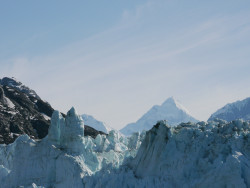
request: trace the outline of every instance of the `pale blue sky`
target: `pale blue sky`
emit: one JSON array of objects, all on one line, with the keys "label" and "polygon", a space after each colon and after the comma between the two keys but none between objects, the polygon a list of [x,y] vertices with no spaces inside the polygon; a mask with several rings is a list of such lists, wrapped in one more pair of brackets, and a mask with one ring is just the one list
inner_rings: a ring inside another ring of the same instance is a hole
[{"label": "pale blue sky", "polygon": [[57,109],[66,112],[71,106],[75,106],[79,113],[91,114],[115,128],[120,129],[128,123],[135,121],[150,108],[155,104],[160,104],[170,96],[175,96],[190,112],[196,119],[205,120],[215,111],[227,103],[246,98],[250,96],[250,1],[245,0],[199,1],[201,0],[181,1],[153,0],[127,1],[50,1],[46,0],[40,1],[0,1],[0,76],[13,76],[32,88],[44,99],[48,101]]}]

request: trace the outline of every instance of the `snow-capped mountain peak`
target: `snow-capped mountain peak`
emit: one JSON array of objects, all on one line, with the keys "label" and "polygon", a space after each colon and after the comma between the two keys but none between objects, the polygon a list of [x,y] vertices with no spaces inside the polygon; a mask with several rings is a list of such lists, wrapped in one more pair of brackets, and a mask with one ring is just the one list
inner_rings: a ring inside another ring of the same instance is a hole
[{"label": "snow-capped mountain peak", "polygon": [[177,101],[174,97],[169,97],[166,101],[161,104],[163,105],[155,105],[136,122],[135,123],[131,123],[124,127],[121,131],[124,135],[130,135],[134,132],[138,132],[151,129],[158,121],[163,120],[167,120],[168,124],[174,126],[179,124],[179,123],[192,121],[190,122],[197,122],[197,120],[191,116],[186,108]]},{"label": "snow-capped mountain peak", "polygon": [[237,119],[250,120],[250,97],[247,98],[243,100],[239,100],[235,102],[227,104],[223,107],[219,109],[214,113],[212,114],[208,120],[209,121],[213,120],[217,118],[222,119],[227,121],[231,121]]},{"label": "snow-capped mountain peak", "polygon": [[188,114],[190,114],[188,110],[176,99],[172,96],[173,97],[169,97],[166,101],[162,103],[162,106],[166,107],[170,107],[171,106],[175,108],[178,108]]}]

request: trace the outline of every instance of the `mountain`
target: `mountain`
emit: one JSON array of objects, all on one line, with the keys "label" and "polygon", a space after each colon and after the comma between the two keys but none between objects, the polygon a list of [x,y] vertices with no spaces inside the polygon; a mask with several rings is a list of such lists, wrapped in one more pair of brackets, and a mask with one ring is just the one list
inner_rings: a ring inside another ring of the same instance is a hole
[{"label": "mountain", "polygon": [[250,120],[250,97],[243,100],[230,103],[226,105],[212,114],[208,120],[209,121],[216,119],[216,118],[221,119],[228,121],[231,121],[237,119]]},{"label": "mountain", "polygon": [[131,123],[126,126],[122,129],[119,131],[125,135],[130,135],[134,132],[139,132],[143,130],[147,130],[151,129],[153,125],[154,125],[160,120],[167,120],[167,121],[169,125],[175,126],[183,122],[195,122],[199,121],[192,117],[186,109],[186,108],[182,106],[179,102],[172,97],[170,97],[161,105],[156,105],[154,106],[136,122],[135,123]]},{"label": "mountain", "polygon": [[249,145],[250,139],[250,124],[241,120],[233,121],[228,123],[224,121],[211,122],[187,123],[182,123],[175,127],[168,126],[165,121],[160,121],[150,130],[145,134],[136,133],[129,137],[124,137],[114,130],[110,131],[108,135],[98,135],[95,139],[91,137],[84,137],[83,132],[84,126],[82,118],[76,114],[75,109],[71,109],[64,118],[57,110],[53,113],[48,136],[39,141],[34,140],[25,135],[20,136],[13,144],[5,145],[0,145],[0,177],[1,187],[58,187],[62,188],[71,187],[77,188],[84,187],[86,188],[97,187],[167,187],[171,188],[178,187],[205,187],[209,188],[218,187],[250,187],[250,149]]},{"label": "mountain", "polygon": [[112,130],[112,128],[111,128],[105,124],[106,123],[100,121],[96,119],[92,116],[91,115],[83,114],[81,117],[83,118],[85,125],[92,125],[90,126],[99,131],[101,131],[107,134],[108,132]]},{"label": "mountain", "polygon": [[[2,79],[0,79],[0,144],[8,144],[13,142],[19,136],[23,134],[27,134],[34,139],[41,139],[45,137],[48,133],[48,129],[50,125],[50,118],[54,110],[49,103],[42,100],[36,93],[36,92],[15,79],[16,78],[12,78],[5,77]],[[91,127],[91,123],[89,127],[86,125],[84,130],[86,136],[90,136],[95,137],[99,134],[106,134]]]},{"label": "mountain", "polygon": [[2,78],[4,79],[0,79],[0,84],[3,86],[7,86],[11,88],[15,89],[27,95],[28,96],[29,96],[33,97],[37,99],[41,99],[36,93],[35,91],[24,85],[19,81],[16,78],[12,77],[13,78],[6,77]]},{"label": "mountain", "polygon": [[18,82],[14,79],[10,78],[4,78],[1,80],[0,91],[0,143],[8,144],[13,142],[19,135],[24,134],[28,134],[31,138],[38,139],[44,138],[47,134],[50,123],[50,118],[54,110],[47,102],[45,102],[32,90]]}]

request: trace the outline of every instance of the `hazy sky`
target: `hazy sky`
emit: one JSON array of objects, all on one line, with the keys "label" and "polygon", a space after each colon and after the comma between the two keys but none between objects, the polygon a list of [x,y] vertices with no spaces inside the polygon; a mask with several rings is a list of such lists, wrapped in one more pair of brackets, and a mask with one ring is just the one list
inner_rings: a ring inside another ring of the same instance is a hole
[{"label": "hazy sky", "polygon": [[160,104],[171,96],[177,98],[190,112],[194,117],[200,120],[207,120],[212,113],[227,103],[243,99],[250,96],[250,0],[211,0],[207,1],[193,0],[171,0],[132,0],[120,1],[116,0],[102,1],[83,1],[45,0],[41,1],[27,0],[0,1],[0,77],[6,76],[15,77],[34,90],[44,99],[51,103],[53,107],[65,113],[73,105],[80,114],[87,113],[115,128],[120,129],[128,123],[135,121],[155,104]]}]

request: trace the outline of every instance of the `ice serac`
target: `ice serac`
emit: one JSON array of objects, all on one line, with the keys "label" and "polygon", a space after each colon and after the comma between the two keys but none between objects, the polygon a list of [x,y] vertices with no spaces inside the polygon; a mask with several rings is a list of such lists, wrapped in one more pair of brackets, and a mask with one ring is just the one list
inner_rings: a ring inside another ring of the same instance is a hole
[{"label": "ice serac", "polygon": [[197,120],[191,116],[187,109],[175,99],[173,97],[169,97],[162,105],[156,105],[154,106],[136,122],[135,123],[131,123],[126,126],[122,129],[119,131],[125,135],[130,135],[134,132],[139,132],[143,130],[147,130],[151,129],[153,125],[155,125],[158,121],[163,120],[167,120],[168,124],[172,126],[175,126],[183,122],[197,122]]},{"label": "ice serac", "polygon": [[65,119],[62,116],[59,111],[54,111],[54,112],[51,119],[51,125],[49,129],[48,138],[51,142],[56,144],[62,148],[69,150],[73,152],[81,152],[81,151],[84,146],[83,147],[84,127],[84,123],[81,117],[82,116],[77,115],[76,111],[73,106],[68,112]]},{"label": "ice serac", "polygon": [[134,171],[137,176],[146,178],[151,176],[166,177],[166,183],[170,183],[174,187],[182,187],[183,185],[187,185],[187,187],[250,187],[250,170],[249,165],[250,149],[249,145],[250,141],[249,129],[249,123],[241,121],[236,121],[231,123],[215,122],[208,124],[201,123],[199,124],[183,124],[175,128],[170,128],[163,122],[161,122],[148,133],[136,157],[131,163],[133,166]]},{"label": "ice serac", "polygon": [[55,110],[52,115],[51,122],[51,124],[48,131],[48,138],[51,142],[57,144],[55,145],[60,145],[61,143],[61,136],[63,136],[63,132],[65,127],[65,119],[64,119],[59,111]]},{"label": "ice serac", "polygon": [[250,120],[250,97],[243,100],[230,103],[221,108],[211,115],[209,119],[207,120],[210,121],[216,119],[222,119],[228,121],[236,120],[237,119]]},{"label": "ice serac", "polygon": [[64,148],[70,149],[73,151],[80,151],[83,146],[84,128],[84,123],[80,115],[77,115],[76,111],[74,107],[73,106],[67,114],[65,121],[65,125],[62,136],[61,143]]}]

